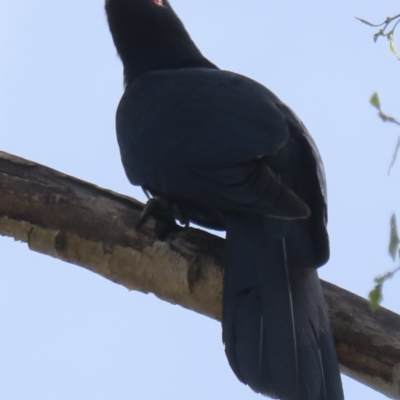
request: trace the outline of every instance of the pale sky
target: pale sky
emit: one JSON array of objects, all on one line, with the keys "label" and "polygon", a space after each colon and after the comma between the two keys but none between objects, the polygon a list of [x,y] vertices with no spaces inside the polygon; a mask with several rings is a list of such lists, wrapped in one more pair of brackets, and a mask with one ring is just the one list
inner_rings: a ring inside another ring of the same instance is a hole
[{"label": "pale sky", "polygon": [[[246,75],[268,86],[301,117],[319,146],[325,165],[328,184],[331,261],[319,271],[322,278],[365,297],[372,286],[374,276],[395,266],[387,253],[390,214],[400,208],[400,162],[393,168],[390,178],[386,173],[400,129],[380,122],[368,101],[370,94],[377,89],[386,112],[399,116],[400,63],[391,55],[384,39],[374,45],[372,38],[374,31],[356,20],[354,15],[378,22],[399,12],[398,1],[339,0],[330,2],[318,0],[247,1],[232,0],[170,1],[204,54],[222,68]],[[225,358],[219,324],[203,316],[159,300],[153,296],[131,292],[83,269],[28,250],[26,245],[0,236],[0,398],[6,400],[134,400],[222,400],[247,400],[262,398],[236,379]],[[111,190],[144,200],[141,191],[128,183],[121,165],[114,130],[115,109],[122,93],[122,67],[112,43],[103,11],[103,0],[0,0],[0,150],[29,159]],[[346,399],[380,400],[386,397],[344,377]],[[385,286],[384,306],[400,313],[399,276]]]}]

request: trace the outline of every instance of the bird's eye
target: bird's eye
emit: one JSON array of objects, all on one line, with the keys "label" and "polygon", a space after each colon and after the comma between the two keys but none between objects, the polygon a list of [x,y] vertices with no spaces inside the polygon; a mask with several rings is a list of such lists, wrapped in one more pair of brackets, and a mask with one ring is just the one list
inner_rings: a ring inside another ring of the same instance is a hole
[{"label": "bird's eye", "polygon": [[163,6],[163,0],[153,0],[154,3],[160,6]]}]

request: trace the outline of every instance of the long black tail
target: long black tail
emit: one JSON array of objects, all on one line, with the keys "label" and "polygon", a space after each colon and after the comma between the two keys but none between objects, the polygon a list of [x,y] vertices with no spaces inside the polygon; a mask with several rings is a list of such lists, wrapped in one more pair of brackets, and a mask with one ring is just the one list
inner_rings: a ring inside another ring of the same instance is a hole
[{"label": "long black tail", "polygon": [[[322,291],[316,270],[312,268],[287,268],[284,232],[278,232],[279,221],[274,220],[275,225],[273,229],[269,226],[271,219],[254,216],[231,216],[227,225],[227,256],[224,281],[223,328],[223,338],[229,363],[239,379],[250,386],[254,391],[283,400],[340,400],[344,399],[337,359],[324,302]],[[281,225],[283,231],[285,225],[283,221]]]}]

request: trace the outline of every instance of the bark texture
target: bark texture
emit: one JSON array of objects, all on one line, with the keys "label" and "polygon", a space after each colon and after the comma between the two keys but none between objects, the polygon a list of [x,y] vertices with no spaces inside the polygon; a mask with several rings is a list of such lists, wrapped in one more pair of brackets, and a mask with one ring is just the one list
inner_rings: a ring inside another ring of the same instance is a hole
[{"label": "bark texture", "polygon": [[[183,228],[162,243],[153,236],[154,221],[149,221],[138,231],[134,230],[144,205],[135,200],[95,186],[26,160],[0,152],[0,235],[9,236],[27,243],[30,249],[86,268],[114,282],[133,290],[154,294],[162,299],[219,320],[221,316],[222,286],[222,270],[224,251],[224,240],[200,230]],[[324,281],[324,290],[342,371],[346,374],[393,399],[400,399],[400,316],[388,310],[381,308],[374,313],[370,311],[367,300]]]}]

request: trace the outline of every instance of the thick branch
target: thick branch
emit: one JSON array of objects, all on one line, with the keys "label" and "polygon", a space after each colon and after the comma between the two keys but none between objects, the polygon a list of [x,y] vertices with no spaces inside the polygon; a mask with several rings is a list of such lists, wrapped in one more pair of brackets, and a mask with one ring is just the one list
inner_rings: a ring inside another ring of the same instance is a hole
[{"label": "thick branch", "polygon": [[[149,221],[138,233],[134,228],[144,205],[134,200],[100,188],[31,162],[0,152],[0,235],[10,236],[27,243],[30,249],[82,266],[128,288],[146,293],[150,292],[171,303],[176,304],[220,320],[221,312],[223,248],[224,240],[197,229],[182,229],[164,242],[157,241],[152,233],[153,221]],[[366,300],[331,284],[323,282],[338,353],[343,372],[394,399],[400,399],[400,316],[382,308],[372,314]]]}]

